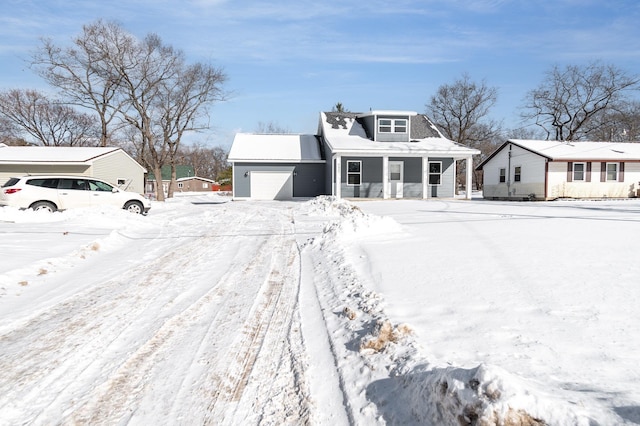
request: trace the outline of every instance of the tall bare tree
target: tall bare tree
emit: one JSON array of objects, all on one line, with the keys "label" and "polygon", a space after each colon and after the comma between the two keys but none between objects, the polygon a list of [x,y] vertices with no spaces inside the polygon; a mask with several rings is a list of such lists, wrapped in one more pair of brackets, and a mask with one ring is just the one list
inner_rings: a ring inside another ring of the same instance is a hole
[{"label": "tall bare tree", "polygon": [[227,163],[228,152],[221,147],[215,147],[211,148],[203,146],[199,144],[193,144],[188,146],[184,146],[180,149],[179,158],[182,163],[192,165],[197,176],[208,178],[214,180],[218,180],[221,173],[230,166]]},{"label": "tall bare tree", "polygon": [[[157,200],[164,200],[161,169],[164,164],[175,165],[173,160],[185,132],[199,130],[208,127],[207,105],[223,99],[222,86],[226,78],[223,72],[209,65],[201,64],[188,65],[183,52],[163,43],[158,35],[150,34],[140,40],[116,24],[98,21],[84,27],[82,35],[74,40],[74,47],[65,50],[57,47],[49,41],[45,41],[42,49],[34,58],[34,64],[41,67],[43,73],[51,72],[50,82],[60,88],[72,103],[93,109],[101,117],[103,142],[110,139],[109,128],[116,116],[126,125],[137,130],[129,142],[137,146],[132,149],[147,168],[153,170],[157,182],[156,189]],[[129,133],[125,127],[121,133]]]},{"label": "tall bare tree", "polygon": [[[477,83],[465,72],[462,76],[451,84],[446,84],[439,87],[436,94],[430,98],[430,103],[426,105],[427,113],[430,117],[440,128],[446,137],[461,144],[478,149],[482,152],[480,158],[474,158],[474,164],[480,161],[493,150],[500,133],[500,124],[489,118],[490,111],[497,101],[498,93],[497,88],[488,86],[485,80]],[[461,163],[458,169],[458,181],[464,183],[465,163]],[[474,175],[477,189],[481,187],[481,180],[474,166]]]},{"label": "tall bare tree", "polygon": [[163,82],[159,93],[160,125],[162,129],[163,142],[168,148],[168,160],[171,167],[171,180],[168,191],[168,196],[172,197],[176,182],[176,159],[181,140],[185,132],[202,130],[208,124],[200,119],[206,117],[206,106],[212,102],[224,99],[224,94],[221,89],[221,84],[225,79],[225,75],[219,70],[211,66],[202,64],[187,65],[183,64],[176,64],[176,77]]},{"label": "tall bare tree", "polygon": [[106,146],[110,143],[116,116],[121,110],[124,99],[119,93],[120,77],[117,73],[113,73],[107,68],[108,62],[103,54],[113,45],[127,49],[131,48],[132,39],[116,24],[99,21],[93,24],[83,26],[83,33],[72,40],[72,46],[62,48],[55,45],[51,39],[42,39],[42,44],[32,57],[31,64],[37,73],[54,87],[60,89],[62,97],[70,104],[88,109],[97,114],[100,124],[100,146]]},{"label": "tall bare tree", "polygon": [[70,106],[51,100],[44,94],[35,90],[27,90],[14,89],[0,93],[0,116],[10,123],[15,135],[33,143],[48,146],[95,146],[98,133],[95,120],[89,115],[80,113]]},{"label": "tall bare tree", "polygon": [[571,141],[575,140],[592,139],[596,135],[606,134],[607,128],[611,127],[610,118],[614,116],[613,112],[620,109],[625,102],[630,91],[638,88],[639,77],[629,74],[617,67],[599,62],[592,62],[585,66],[569,65],[563,68],[556,65],[547,72],[543,81],[538,87],[528,93],[522,116],[524,120],[532,121],[545,131],[548,139]]}]

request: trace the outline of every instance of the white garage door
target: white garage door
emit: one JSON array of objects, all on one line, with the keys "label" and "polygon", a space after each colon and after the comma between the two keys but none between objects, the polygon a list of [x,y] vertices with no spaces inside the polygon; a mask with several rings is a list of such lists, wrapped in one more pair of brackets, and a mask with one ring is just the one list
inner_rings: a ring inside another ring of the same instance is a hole
[{"label": "white garage door", "polygon": [[251,177],[251,198],[261,200],[274,200],[291,199],[293,196],[293,183],[292,172],[288,171],[275,171],[271,172],[261,171],[252,171],[250,175]]}]

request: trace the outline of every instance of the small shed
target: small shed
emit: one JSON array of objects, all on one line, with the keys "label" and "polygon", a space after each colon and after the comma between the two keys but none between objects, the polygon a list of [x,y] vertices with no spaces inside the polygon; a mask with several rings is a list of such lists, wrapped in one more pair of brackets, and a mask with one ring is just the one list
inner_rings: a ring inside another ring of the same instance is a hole
[{"label": "small shed", "polygon": [[640,188],[640,143],[628,142],[595,142],[528,140],[509,139],[505,142],[481,163],[476,168],[483,171],[483,197],[489,199],[509,199],[550,200],[561,198],[621,198],[636,197]]},{"label": "small shed", "polygon": [[9,178],[17,176],[43,174],[73,175],[93,177],[104,180],[124,190],[144,193],[144,177],[147,170],[119,147],[69,147],[47,146],[8,146],[0,144],[0,185],[4,184]]},{"label": "small shed", "polygon": [[233,166],[232,186],[234,199],[284,200],[296,197],[314,197],[325,193],[325,161],[319,139],[313,135],[279,134],[259,134],[237,133],[227,159]]}]

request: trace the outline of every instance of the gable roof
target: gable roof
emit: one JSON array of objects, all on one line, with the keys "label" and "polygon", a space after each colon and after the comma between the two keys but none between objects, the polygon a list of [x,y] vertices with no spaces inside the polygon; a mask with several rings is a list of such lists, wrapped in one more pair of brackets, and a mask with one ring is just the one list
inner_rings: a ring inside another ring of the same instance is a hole
[{"label": "gable roof", "polygon": [[48,163],[86,163],[98,158],[115,152],[122,149],[115,147],[69,147],[47,146],[6,146],[0,146],[0,163],[18,163],[25,164]]},{"label": "gable roof", "polygon": [[[189,165],[176,165],[176,179],[179,179],[187,177],[195,177],[195,170],[193,166]],[[161,167],[161,176],[163,181],[171,181],[171,165],[165,165]],[[155,180],[155,175],[152,171],[148,173],[147,179],[151,180]]]},{"label": "gable roof", "polygon": [[232,146],[228,156],[228,162],[273,162],[288,163],[292,162],[297,163],[303,162],[310,163],[320,163],[324,161],[319,142],[316,136],[312,135],[280,134],[262,134],[236,133]]},{"label": "gable roof", "polygon": [[[429,118],[424,115],[409,111],[372,111],[368,113],[350,113],[324,112],[320,114],[319,130],[332,150],[334,152],[360,154],[368,153],[396,155],[423,155],[464,157],[470,155],[480,154],[480,151],[459,144],[445,138]],[[372,115],[393,115],[410,117],[410,142],[380,142],[372,140],[372,136],[367,133],[363,119]]]},{"label": "gable roof", "polygon": [[556,141],[510,139],[506,141],[482,162],[475,168],[479,170],[508,144],[513,144],[531,152],[553,161],[609,161],[640,160],[640,143],[632,142],[602,142],[580,141]]}]

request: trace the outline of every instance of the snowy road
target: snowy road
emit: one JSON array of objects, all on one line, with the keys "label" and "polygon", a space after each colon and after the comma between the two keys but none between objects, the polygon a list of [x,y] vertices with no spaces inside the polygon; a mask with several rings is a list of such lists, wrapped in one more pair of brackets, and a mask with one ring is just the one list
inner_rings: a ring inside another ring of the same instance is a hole
[{"label": "snowy road", "polygon": [[[129,422],[136,424],[186,423],[197,424],[236,424],[242,422],[304,423],[308,413],[304,384],[300,382],[297,348],[302,350],[299,320],[295,314],[299,287],[299,259],[292,219],[287,209],[263,208],[243,212],[241,206],[231,205],[204,205],[186,215],[167,209],[160,226],[122,230],[106,239],[120,241],[117,247],[42,276],[56,275],[55,282],[64,283],[65,293],[51,292],[51,297],[39,297],[40,303],[18,311],[14,324],[4,324],[0,341],[1,353],[0,392],[1,422],[8,424],[51,424],[55,423],[110,424]],[[48,260],[52,268],[57,260]]]},{"label": "snowy road", "polygon": [[[637,378],[638,320],[635,249],[629,236],[640,227],[638,200],[500,204],[477,201],[365,201],[356,203],[324,197],[299,202],[234,202],[210,193],[157,202],[147,217],[112,208],[77,210],[53,214],[0,208],[0,425],[190,425],[194,424],[427,425],[496,424],[523,425],[615,425],[640,423]],[[612,240],[610,245],[592,246],[590,242]]]}]

